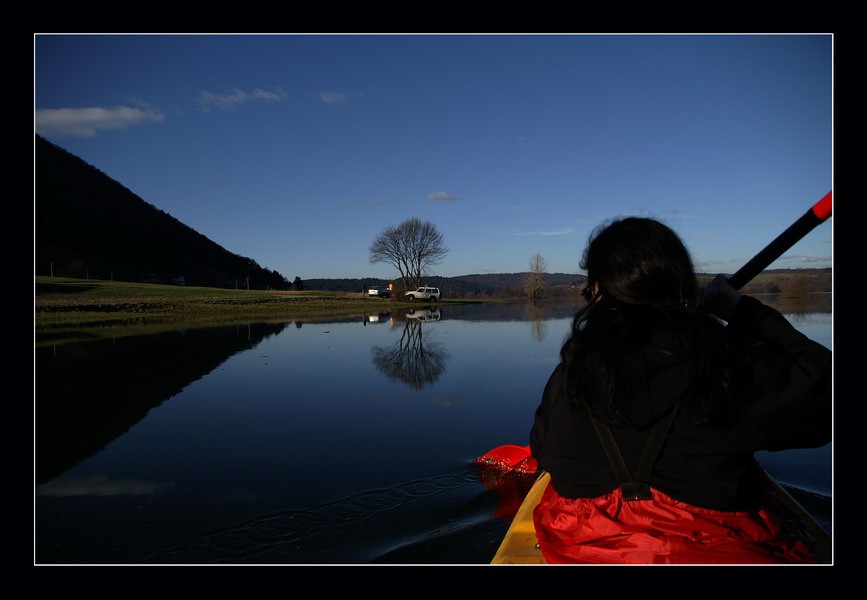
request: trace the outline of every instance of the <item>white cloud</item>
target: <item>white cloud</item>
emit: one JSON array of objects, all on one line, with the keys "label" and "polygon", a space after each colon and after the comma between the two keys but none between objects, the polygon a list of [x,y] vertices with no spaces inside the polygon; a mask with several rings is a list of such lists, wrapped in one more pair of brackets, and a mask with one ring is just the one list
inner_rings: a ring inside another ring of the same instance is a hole
[{"label": "white cloud", "polygon": [[533,230],[517,231],[513,232],[513,235],[522,236],[531,236],[548,237],[555,236],[570,235],[574,233],[574,229],[570,227],[557,230]]},{"label": "white cloud", "polygon": [[792,262],[804,265],[814,263],[826,263],[830,264],[832,258],[828,256],[793,255],[786,255],[779,258],[780,262]]},{"label": "white cloud", "polygon": [[111,108],[93,107],[87,108],[39,109],[35,112],[36,131],[41,135],[49,135],[87,137],[93,137],[98,130],[111,129],[121,129],[147,122],[163,122],[165,117],[160,112],[149,109],[136,108],[125,106],[118,106]]},{"label": "white cloud", "polygon": [[279,101],[285,98],[285,94],[280,91],[270,91],[264,90],[257,88],[252,91],[251,95],[254,99],[263,100],[269,102]]},{"label": "white cloud", "polygon": [[[370,199],[363,199],[351,202],[345,202],[341,204],[345,208],[349,208],[355,206],[381,206],[404,205],[411,204],[419,201],[418,200],[402,199],[380,199],[372,198]],[[428,202],[442,202],[457,201],[461,199],[459,196],[443,191],[439,191],[428,194],[426,198]]]},{"label": "white cloud", "polygon": [[349,94],[343,92],[321,91],[317,93],[320,100],[329,105],[334,105],[343,104],[349,101],[350,97],[359,98],[363,98],[363,93],[358,91],[349,93]]},{"label": "white cloud", "polygon": [[456,201],[461,199],[460,197],[454,194],[448,192],[442,191],[437,191],[429,194],[428,193],[427,200],[431,202],[441,202]]},{"label": "white cloud", "polygon": [[343,202],[341,207],[348,208],[356,206],[383,206],[406,205],[411,203],[411,201],[406,199],[388,200],[390,199],[364,199],[352,202]]},{"label": "white cloud", "polygon": [[346,94],[338,92],[319,92],[319,96],[322,101],[329,105],[342,104],[346,102],[348,98],[347,98]]},{"label": "white cloud", "polygon": [[257,88],[249,92],[236,88],[227,94],[216,93],[209,91],[201,91],[198,95],[197,100],[202,110],[209,113],[212,109],[229,110],[252,101],[259,101],[274,102],[279,101],[285,98],[286,94],[280,90],[270,91]]}]

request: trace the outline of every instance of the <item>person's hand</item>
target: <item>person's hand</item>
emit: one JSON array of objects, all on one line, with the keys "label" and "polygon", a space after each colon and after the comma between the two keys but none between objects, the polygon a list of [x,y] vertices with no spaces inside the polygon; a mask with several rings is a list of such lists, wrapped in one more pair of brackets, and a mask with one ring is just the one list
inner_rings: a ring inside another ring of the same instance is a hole
[{"label": "person's hand", "polygon": [[699,307],[705,309],[721,319],[728,321],[733,314],[742,295],[741,292],[730,285],[727,278],[722,275],[717,275],[710,283],[699,291]]}]

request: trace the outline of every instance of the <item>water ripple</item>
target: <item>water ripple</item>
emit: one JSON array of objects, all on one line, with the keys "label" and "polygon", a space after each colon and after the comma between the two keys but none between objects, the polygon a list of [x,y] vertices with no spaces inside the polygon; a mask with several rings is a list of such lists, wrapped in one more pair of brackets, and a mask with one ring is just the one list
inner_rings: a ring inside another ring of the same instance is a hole
[{"label": "water ripple", "polygon": [[[317,505],[276,512],[225,528],[196,536],[175,544],[151,551],[140,559],[144,563],[181,564],[221,563],[256,564],[290,563],[295,564],[353,563],[370,562],[390,548],[401,545],[399,539],[407,536],[410,529],[440,533],[465,526],[460,518],[456,524],[453,513],[456,507],[468,502],[478,514],[465,522],[471,523],[486,519],[495,502],[486,492],[479,492],[479,476],[474,466],[459,473],[410,481],[395,487],[371,489],[337,500]],[[431,504],[429,521],[420,523],[418,505],[411,511],[404,511],[405,507],[419,503]]]}]

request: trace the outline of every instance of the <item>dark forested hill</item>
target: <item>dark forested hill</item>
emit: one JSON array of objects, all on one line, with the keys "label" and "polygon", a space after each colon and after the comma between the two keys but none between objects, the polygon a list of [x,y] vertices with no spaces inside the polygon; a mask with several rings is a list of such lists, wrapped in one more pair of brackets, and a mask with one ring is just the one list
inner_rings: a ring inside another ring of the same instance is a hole
[{"label": "dark forested hill", "polygon": [[229,288],[246,287],[248,276],[250,289],[287,289],[291,284],[283,275],[260,266],[252,259],[234,254],[141,198],[97,169],[40,136],[35,137],[35,274],[126,281],[143,281]]}]

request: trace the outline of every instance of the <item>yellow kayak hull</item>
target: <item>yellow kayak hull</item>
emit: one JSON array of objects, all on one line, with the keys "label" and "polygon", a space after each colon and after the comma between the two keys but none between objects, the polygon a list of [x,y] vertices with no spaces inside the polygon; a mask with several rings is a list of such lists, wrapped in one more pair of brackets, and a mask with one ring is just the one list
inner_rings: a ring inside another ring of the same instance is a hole
[{"label": "yellow kayak hull", "polygon": [[533,511],[538,504],[550,480],[550,474],[544,471],[532,486],[515,516],[491,564],[546,564],[545,560],[537,546],[537,540],[533,520]]}]

